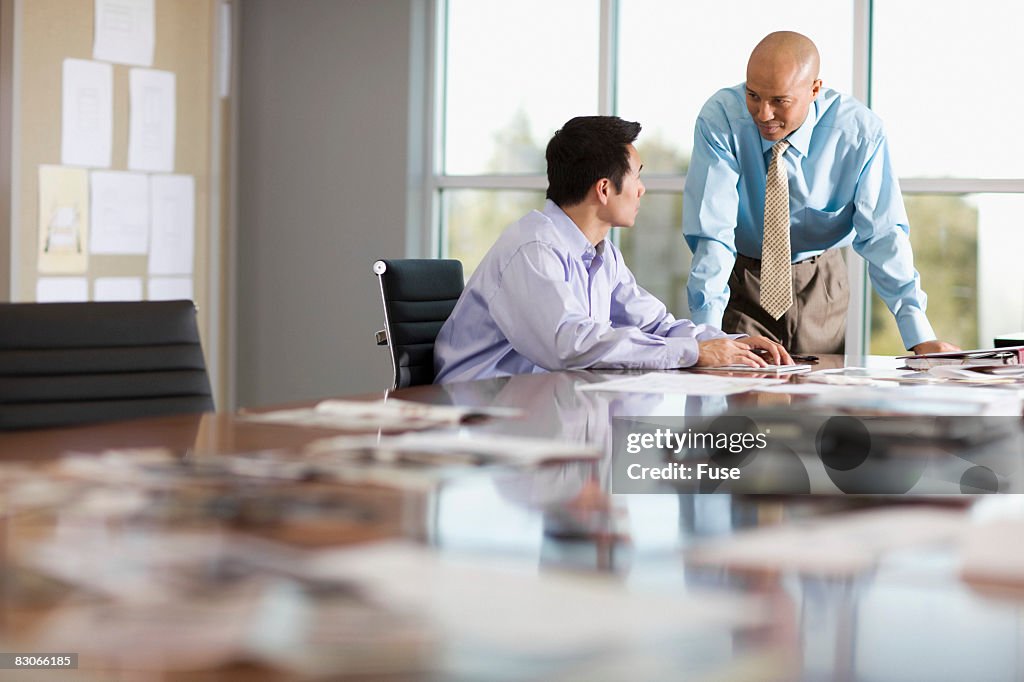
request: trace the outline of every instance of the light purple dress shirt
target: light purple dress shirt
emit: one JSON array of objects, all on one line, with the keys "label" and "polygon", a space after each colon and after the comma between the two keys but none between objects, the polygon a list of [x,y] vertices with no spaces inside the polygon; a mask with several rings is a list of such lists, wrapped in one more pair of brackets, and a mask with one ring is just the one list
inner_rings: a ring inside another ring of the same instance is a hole
[{"label": "light purple dress shirt", "polygon": [[532,211],[503,232],[471,277],[450,318],[441,329],[435,344],[436,383],[443,383],[565,369],[597,368],[666,369],[691,366],[699,359],[698,342],[728,336],[715,327],[674,319],[662,302],[639,286],[623,260],[621,252],[606,239],[594,247],[562,209],[549,199],[542,211]]}]

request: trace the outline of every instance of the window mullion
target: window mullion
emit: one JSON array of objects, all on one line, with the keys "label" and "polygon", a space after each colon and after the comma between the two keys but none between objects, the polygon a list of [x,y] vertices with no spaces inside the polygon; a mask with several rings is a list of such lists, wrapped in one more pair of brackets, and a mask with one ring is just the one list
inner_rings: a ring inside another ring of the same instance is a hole
[{"label": "window mullion", "polygon": [[[845,351],[848,355],[857,356],[866,354],[869,350],[870,318],[867,264],[862,258],[848,258],[849,285],[850,295]],[[853,0],[853,95],[870,106],[871,96],[871,12],[872,0]],[[846,249],[848,255],[852,254],[852,249]]]}]

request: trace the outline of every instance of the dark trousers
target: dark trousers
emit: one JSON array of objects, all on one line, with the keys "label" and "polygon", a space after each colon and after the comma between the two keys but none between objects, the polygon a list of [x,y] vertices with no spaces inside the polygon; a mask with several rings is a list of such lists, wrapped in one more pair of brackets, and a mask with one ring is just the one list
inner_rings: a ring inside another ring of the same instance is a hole
[{"label": "dark trousers", "polygon": [[739,254],[729,279],[730,301],[724,314],[722,327],[725,332],[765,336],[783,344],[789,351],[802,354],[840,354],[844,352],[849,298],[847,271],[844,259],[838,249],[830,249],[822,254],[792,265],[794,301],[792,307],[776,321],[761,308],[759,301],[761,261]]}]

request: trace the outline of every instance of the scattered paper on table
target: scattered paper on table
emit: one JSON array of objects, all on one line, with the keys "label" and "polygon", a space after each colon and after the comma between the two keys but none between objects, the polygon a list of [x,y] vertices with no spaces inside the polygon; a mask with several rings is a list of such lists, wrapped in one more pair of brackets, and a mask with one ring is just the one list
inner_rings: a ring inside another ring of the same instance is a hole
[{"label": "scattered paper on table", "polygon": [[111,163],[113,112],[113,78],[111,65],[81,59],[64,59],[62,71],[62,127],[61,164],[94,167],[109,167]]},{"label": "scattered paper on table", "polygon": [[427,617],[441,632],[461,642],[473,642],[486,651],[559,657],[654,641],[672,641],[671,636],[711,628],[735,628],[760,624],[770,617],[761,599],[722,594],[688,595],[628,590],[613,577],[589,577],[585,579],[567,574],[525,574],[498,564],[463,561],[444,557],[410,543],[388,542],[351,551],[331,550],[320,552],[305,563],[305,571],[325,579],[350,579],[381,603]]},{"label": "scattered paper on table", "polygon": [[88,301],[88,280],[84,277],[41,277],[37,280],[36,291],[36,301],[41,303],[52,302],[83,302]]},{"label": "scattered paper on table", "polygon": [[874,566],[884,552],[910,547],[958,540],[970,527],[967,515],[961,510],[910,508],[891,508],[818,517],[741,532],[733,536],[698,546],[687,554],[693,563],[756,571],[777,571],[788,570],[803,573],[833,575],[853,575]]},{"label": "scattered paper on table", "polygon": [[906,385],[887,383],[881,387],[858,387],[854,390],[821,394],[815,404],[838,408],[852,413],[863,412],[874,414],[948,416],[1020,416],[1022,401],[1021,392],[994,388],[960,386],[952,384]]},{"label": "scattered paper on table", "polygon": [[414,453],[417,462],[429,462],[433,457],[440,463],[486,464],[495,463],[531,466],[547,462],[592,459],[600,459],[604,452],[596,446],[552,439],[502,435],[475,434],[468,436],[455,434],[422,432],[389,437],[340,437],[318,441],[313,450],[339,452],[350,451],[361,452],[372,451],[376,459],[383,462],[404,461],[403,453]]},{"label": "scattered paper on table", "polygon": [[745,392],[760,387],[786,382],[789,379],[766,379],[747,377],[734,377],[681,372],[677,373],[646,373],[603,382],[577,385],[576,390],[583,391],[605,391],[643,393],[682,393],[696,395],[726,395]]},{"label": "scattered paper on table", "polygon": [[92,171],[91,176],[91,228],[90,251],[94,254],[147,254],[149,246],[149,183],[145,174],[119,171]]},{"label": "scattered paper on table", "polygon": [[160,172],[174,172],[175,127],[176,114],[175,107],[175,93],[176,75],[171,72],[136,68],[129,71],[130,101],[128,167],[133,170],[140,170]]},{"label": "scattered paper on table", "polygon": [[88,266],[89,195],[88,172],[84,169],[49,165],[40,165],[39,170],[39,243],[38,270],[42,273],[85,273]]},{"label": "scattered paper on table", "polygon": [[155,42],[155,27],[154,0],[95,0],[93,58],[105,61],[142,66],[152,65]]},{"label": "scattered paper on table", "polygon": [[506,417],[521,415],[521,410],[510,408],[486,407],[472,408],[421,403],[396,399],[378,401],[326,400],[311,408],[299,408],[246,414],[242,417],[251,421],[320,427],[352,431],[375,431],[380,430],[394,432],[455,425],[469,417],[482,416]]},{"label": "scattered paper on table", "polygon": [[835,392],[842,393],[856,387],[857,386],[838,385],[826,383],[809,382],[807,383],[788,383],[754,388],[753,390],[758,392],[767,393],[798,395],[821,395]]},{"label": "scattered paper on table", "polygon": [[195,185],[193,175],[153,175],[150,179],[151,236],[148,268],[151,275],[171,275],[192,274],[195,236]]},{"label": "scattered paper on table", "polygon": [[972,526],[966,535],[962,549],[961,575],[969,582],[995,586],[1011,586],[1017,588],[1024,588],[1024,545],[1019,541],[1024,535],[1024,518],[996,520]]}]

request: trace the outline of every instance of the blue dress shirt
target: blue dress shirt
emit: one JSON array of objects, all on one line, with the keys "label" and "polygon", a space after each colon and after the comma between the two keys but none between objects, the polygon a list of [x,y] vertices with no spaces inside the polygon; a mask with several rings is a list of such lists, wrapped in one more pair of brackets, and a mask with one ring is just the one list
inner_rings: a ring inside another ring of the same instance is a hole
[{"label": "blue dress shirt", "polygon": [[658,299],[639,286],[615,246],[605,239],[595,247],[561,208],[549,200],[542,211],[533,211],[506,229],[475,270],[451,315],[437,337],[435,347],[436,383],[442,383],[564,369],[597,368],[667,369],[694,365],[699,357],[698,342],[727,335],[715,328],[675,319]]},{"label": "blue dress shirt", "polygon": [[[787,138],[791,145],[783,156],[789,175],[792,261],[797,262],[834,248],[850,245],[869,263],[868,273],[876,291],[894,314],[906,347],[936,338],[925,314],[927,298],[913,264],[908,221],[880,118],[855,99],[824,88],[810,107],[806,121]],[[687,288],[691,315],[694,321],[720,326],[729,298],[728,279],[738,253],[760,260],[762,247],[765,183],[772,142],[762,138],[745,105],[746,83],[718,91],[704,106],[696,123],[692,158],[685,185],[683,207],[683,233],[694,256]]]}]

